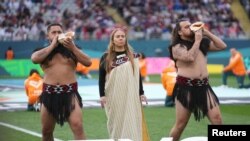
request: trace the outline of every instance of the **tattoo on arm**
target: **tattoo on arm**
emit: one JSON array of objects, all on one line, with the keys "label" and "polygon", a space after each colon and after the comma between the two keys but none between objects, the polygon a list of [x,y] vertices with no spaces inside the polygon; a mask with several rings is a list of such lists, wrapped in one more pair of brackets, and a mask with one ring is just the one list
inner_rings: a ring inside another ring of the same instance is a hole
[{"label": "tattoo on arm", "polygon": [[179,44],[174,47],[173,48],[173,55],[175,59],[180,60],[186,62],[194,61],[198,54],[198,52],[199,48],[195,46],[193,46],[190,50],[186,50],[188,49],[184,46],[182,46]]}]

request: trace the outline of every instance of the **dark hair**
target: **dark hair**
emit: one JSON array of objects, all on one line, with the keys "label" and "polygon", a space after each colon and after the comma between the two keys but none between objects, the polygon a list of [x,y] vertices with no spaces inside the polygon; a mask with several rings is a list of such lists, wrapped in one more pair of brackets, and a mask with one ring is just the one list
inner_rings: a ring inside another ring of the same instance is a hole
[{"label": "dark hair", "polygon": [[184,21],[191,21],[187,18],[181,18],[177,20],[174,28],[172,31],[172,34],[171,43],[168,48],[168,49],[170,56],[171,59],[174,60],[172,52],[172,47],[178,43],[180,43],[178,42],[182,39],[181,38],[178,32],[181,30],[180,23]]},{"label": "dark hair", "polygon": [[51,23],[53,24],[49,24],[47,28],[47,34],[49,32],[52,26],[60,26],[63,30],[63,26],[61,24],[57,23]]},{"label": "dark hair", "polygon": [[179,19],[176,23],[175,27],[172,31],[172,35],[171,42],[172,45],[176,44],[176,41],[177,43],[179,39],[180,41],[180,35],[177,33],[181,30],[180,23],[184,21],[189,21],[189,19],[185,18],[181,18],[183,19]]},{"label": "dark hair", "polygon": [[30,76],[34,73],[36,73],[40,75],[40,74],[37,69],[31,69],[30,72],[29,76],[30,74]]}]

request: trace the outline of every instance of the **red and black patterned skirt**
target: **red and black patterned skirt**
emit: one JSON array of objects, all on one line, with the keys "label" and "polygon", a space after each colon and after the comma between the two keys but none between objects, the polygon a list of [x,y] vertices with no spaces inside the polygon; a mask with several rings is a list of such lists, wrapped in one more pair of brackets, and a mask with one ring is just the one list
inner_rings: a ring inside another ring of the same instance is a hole
[{"label": "red and black patterned skirt", "polygon": [[74,110],[75,106],[75,98],[77,98],[78,103],[82,108],[82,99],[78,92],[78,86],[76,81],[75,83],[73,83],[65,85],[55,85],[43,84],[43,91],[41,95],[40,96],[40,101],[46,108],[51,115],[55,118],[56,122],[62,126],[63,125],[65,121],[67,121],[69,117],[72,110]]},{"label": "red and black patterned skirt", "polygon": [[211,110],[214,106],[219,105],[219,101],[216,95],[209,84],[208,78],[200,79],[192,79],[181,76],[177,76],[176,81],[176,83],[173,92],[174,97],[185,107],[191,111],[194,115],[196,121],[200,121],[200,119],[205,117],[207,114],[209,107]]}]

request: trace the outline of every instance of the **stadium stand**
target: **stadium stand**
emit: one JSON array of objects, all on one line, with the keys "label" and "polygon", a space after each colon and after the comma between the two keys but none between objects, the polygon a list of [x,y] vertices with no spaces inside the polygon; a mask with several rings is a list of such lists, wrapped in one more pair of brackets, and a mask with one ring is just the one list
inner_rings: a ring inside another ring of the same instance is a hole
[{"label": "stadium stand", "polygon": [[[231,5],[231,9],[233,12],[235,16],[240,22],[242,27],[246,34],[246,36],[250,37],[250,24],[249,26],[250,21],[247,11],[245,11],[245,9],[243,5],[242,6],[239,0],[233,0],[232,4]],[[246,5],[250,6],[249,5],[249,1],[248,4],[246,2]]]},{"label": "stadium stand", "polygon": [[248,0],[240,0],[241,5],[243,6],[246,11],[246,15],[247,13],[249,20],[250,18],[250,1]]},{"label": "stadium stand", "polygon": [[[131,28],[129,35],[130,39],[138,40],[139,39],[157,39],[168,40],[174,23],[178,18],[185,17],[189,17],[191,21],[204,21],[209,29],[222,38],[241,39],[249,38],[242,27],[242,24],[235,15],[231,9],[232,0],[178,0],[173,0],[169,1],[163,0],[127,0],[121,0],[117,1],[113,0],[47,0],[43,1],[39,0],[1,0],[0,7],[0,41],[40,40],[45,38],[46,31],[45,26],[50,23],[55,22],[60,22],[69,30],[76,32],[76,39],[83,40],[106,40],[113,25],[118,22],[126,24]],[[249,15],[249,1],[245,0],[241,0],[242,6],[246,10],[245,13]]]}]

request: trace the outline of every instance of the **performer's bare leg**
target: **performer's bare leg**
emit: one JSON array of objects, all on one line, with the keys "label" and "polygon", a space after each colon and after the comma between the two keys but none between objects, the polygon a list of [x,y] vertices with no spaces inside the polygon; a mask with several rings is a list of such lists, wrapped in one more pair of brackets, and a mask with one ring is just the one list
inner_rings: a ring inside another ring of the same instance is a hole
[{"label": "performer's bare leg", "polygon": [[40,111],[41,116],[42,130],[42,141],[54,141],[53,133],[55,126],[55,121],[52,115],[48,113],[48,112],[45,106],[42,103],[41,108],[41,113]]},{"label": "performer's bare leg", "polygon": [[[219,105],[217,104],[218,105],[213,105],[213,107],[211,110],[209,107],[210,107],[209,103],[210,104],[208,100],[207,104],[208,103],[208,108],[209,108],[208,111],[207,116],[211,124],[219,125],[222,124],[222,118]],[[215,101],[211,101],[212,103]],[[212,99],[211,97],[210,99]]]},{"label": "performer's bare leg", "polygon": [[170,132],[170,137],[173,137],[173,141],[178,141],[180,137],[180,136],[182,133],[188,122],[191,115],[191,114],[177,99],[175,100],[176,116],[176,121],[173,127]]},{"label": "performer's bare leg", "polygon": [[68,121],[74,135],[75,140],[86,139],[83,126],[82,115],[82,110],[78,103],[76,98],[74,99],[75,101],[75,108],[71,113]]}]

